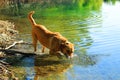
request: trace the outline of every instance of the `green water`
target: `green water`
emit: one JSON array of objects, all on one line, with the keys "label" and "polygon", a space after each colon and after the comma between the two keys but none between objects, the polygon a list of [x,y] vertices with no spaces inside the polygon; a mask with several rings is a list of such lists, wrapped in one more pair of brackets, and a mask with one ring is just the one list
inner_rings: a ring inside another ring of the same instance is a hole
[{"label": "green water", "polygon": [[[71,61],[64,60],[60,60],[55,57],[45,56],[40,56],[26,57],[21,60],[12,67],[17,73],[16,76],[17,76],[22,80],[35,80],[33,79],[40,80],[120,80],[120,48],[119,50],[120,44],[120,35],[119,37],[120,31],[120,3],[119,1],[111,0],[91,0],[85,1],[87,0],[74,0],[59,2],[58,0],[58,2],[54,0],[53,2],[42,5],[38,3],[34,3],[24,4],[24,8],[22,12],[13,13],[7,12],[9,13],[3,14],[4,10],[1,11],[1,15],[0,19],[13,21],[15,23],[16,27],[20,32],[20,39],[22,39],[25,41],[31,42],[31,26],[27,18],[27,13],[32,10],[35,10],[35,14],[33,16],[37,23],[39,23],[45,25],[48,29],[52,31],[59,32],[73,43],[75,44],[75,53],[77,56]],[[27,50],[31,49],[32,52],[32,48],[26,48],[29,49]]]}]

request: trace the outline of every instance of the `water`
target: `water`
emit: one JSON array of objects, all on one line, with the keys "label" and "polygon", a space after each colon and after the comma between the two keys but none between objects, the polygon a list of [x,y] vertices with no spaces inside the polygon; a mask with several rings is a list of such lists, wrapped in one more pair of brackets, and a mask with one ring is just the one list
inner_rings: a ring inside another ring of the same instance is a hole
[{"label": "water", "polygon": [[[17,76],[22,80],[34,80],[32,79],[39,80],[120,80],[120,48],[119,50],[120,44],[120,35],[119,37],[120,31],[120,11],[119,6],[120,8],[120,3],[119,1],[115,1],[115,3],[110,1],[111,2],[105,3],[107,2],[99,2],[100,5],[95,8],[92,3],[87,3],[92,5],[90,7],[90,5],[82,7],[80,7],[80,10],[76,9],[69,10],[63,11],[59,10],[59,8],[49,9],[45,10],[44,12],[40,12],[41,15],[39,20],[37,17],[39,13],[37,11],[34,15],[36,22],[41,23],[46,26],[46,27],[52,31],[57,31],[59,32],[66,37],[72,42],[75,44],[75,54],[77,54],[77,57],[73,58],[73,60],[72,61],[62,60],[57,59],[56,57],[42,56],[25,57],[20,61],[19,66],[16,62],[16,65],[12,67],[14,68],[16,72],[18,72]],[[21,33],[21,37],[26,41],[31,41],[30,32],[31,28],[29,23],[27,19],[22,19],[18,18],[18,19],[14,18],[15,21],[16,19],[18,23],[15,23],[20,27],[18,28]],[[20,23],[24,24],[26,26],[23,28]],[[22,34],[24,34],[29,34],[26,36]]]}]

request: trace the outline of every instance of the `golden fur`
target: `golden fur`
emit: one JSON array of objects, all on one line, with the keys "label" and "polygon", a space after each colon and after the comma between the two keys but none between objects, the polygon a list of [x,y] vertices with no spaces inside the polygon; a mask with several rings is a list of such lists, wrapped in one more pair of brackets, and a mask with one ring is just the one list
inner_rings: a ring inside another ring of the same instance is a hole
[{"label": "golden fur", "polygon": [[57,32],[52,32],[49,30],[44,26],[40,24],[36,24],[36,23],[32,16],[34,13],[34,11],[31,11],[28,15],[28,19],[30,20],[32,27],[32,37],[33,41],[34,51],[36,51],[37,41],[39,41],[41,43],[42,47],[42,52],[44,52],[45,47],[49,49],[50,50],[49,53],[53,55],[54,53],[54,55],[58,55],[59,52],[59,55],[61,51],[66,57],[72,57],[73,55],[74,49],[74,45],[70,42],[64,37],[59,33]]}]

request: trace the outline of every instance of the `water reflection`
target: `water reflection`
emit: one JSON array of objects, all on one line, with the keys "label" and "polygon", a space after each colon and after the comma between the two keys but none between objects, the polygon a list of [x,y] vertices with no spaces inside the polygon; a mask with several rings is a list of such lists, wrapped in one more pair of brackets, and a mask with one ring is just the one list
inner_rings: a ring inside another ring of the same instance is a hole
[{"label": "water reflection", "polygon": [[[13,3],[11,7],[15,7],[15,8],[11,8],[10,7],[11,12],[7,12],[9,8],[7,8],[1,9],[1,14],[3,15],[4,13],[10,16],[8,17],[2,18],[0,17],[2,19],[8,19],[14,21],[17,26],[18,26],[18,30],[20,31],[22,39],[26,41],[31,41],[31,36],[30,34],[31,26],[26,18],[27,13],[31,10],[35,10],[36,12],[34,16],[35,19],[37,23],[41,23],[46,26],[46,27],[52,31],[59,32],[66,37],[72,42],[75,44],[75,52],[78,56],[74,58],[71,62],[64,60],[59,60],[55,57],[47,55],[41,56],[42,55],[33,57],[25,58],[21,61],[19,59],[19,61],[21,65],[17,65],[17,62],[16,64],[19,68],[14,67],[14,69],[19,69],[22,71],[24,71],[17,75],[21,76],[19,77],[24,76],[23,79],[27,79],[46,80],[51,79],[51,80],[55,79],[64,80],[72,80],[76,79],[87,80],[91,80],[95,79],[104,80],[104,79],[109,80],[111,76],[108,72],[115,72],[116,75],[120,72],[117,69],[119,69],[119,61],[118,56],[119,48],[117,48],[116,43],[118,45],[119,38],[118,33],[119,35],[119,28],[116,26],[120,26],[118,25],[114,25],[118,28],[116,29],[107,25],[111,25],[111,24],[107,22],[108,23],[103,23],[104,21],[102,11],[102,5],[103,1],[106,3],[113,4],[117,3],[117,1],[115,0],[64,0],[58,0],[60,1],[54,0],[39,0],[42,1],[41,3],[34,1],[34,3],[29,2],[21,2],[23,6],[18,6],[22,9],[24,9],[20,13],[14,10],[16,8]],[[111,31],[114,31],[114,38],[112,38],[111,33],[112,35]],[[117,58],[116,55],[112,55],[111,52],[117,54]],[[9,15],[16,15],[16,17],[12,17]],[[31,47],[29,48],[24,48],[27,50],[31,49],[32,51]],[[113,46],[109,48],[109,45],[111,45],[111,42]],[[111,79],[111,80],[115,80],[113,79],[112,78],[114,77],[113,74]],[[117,79],[119,76],[118,74],[117,76],[116,80],[120,80],[118,79]],[[113,64],[117,64],[116,69],[114,68],[116,66]],[[29,34],[24,36],[23,38],[23,34]],[[104,28],[104,26],[108,26],[107,28]],[[117,19],[116,23],[119,24]],[[120,16],[118,14],[116,18]],[[105,55],[107,51],[108,55]],[[111,20],[115,18],[110,18]],[[109,15],[112,16],[113,16],[113,14]],[[109,71],[106,70],[109,68]],[[111,21],[112,23],[115,21]],[[23,27],[24,24],[24,29]],[[15,70],[18,71],[20,70]]]},{"label": "water reflection", "polygon": [[64,79],[65,76],[63,75],[58,75],[61,73],[62,74],[63,73],[64,75],[64,72],[67,72],[65,71],[73,65],[67,60],[61,60],[56,57],[56,56],[43,55],[41,56],[36,56],[35,59],[35,68],[34,66],[35,72],[35,77],[34,78],[35,80],[39,80],[41,78],[48,79],[47,75],[48,77],[49,75],[49,79],[53,79],[53,75],[55,80],[56,79],[59,77],[61,80]]}]

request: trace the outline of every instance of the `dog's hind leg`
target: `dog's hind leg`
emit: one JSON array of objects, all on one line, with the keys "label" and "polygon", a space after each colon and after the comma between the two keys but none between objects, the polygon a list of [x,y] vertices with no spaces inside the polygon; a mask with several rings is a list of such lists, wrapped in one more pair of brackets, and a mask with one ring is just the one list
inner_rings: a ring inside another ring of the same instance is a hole
[{"label": "dog's hind leg", "polygon": [[38,51],[37,50],[37,36],[33,33],[32,32],[32,36],[33,42],[34,52]]}]

